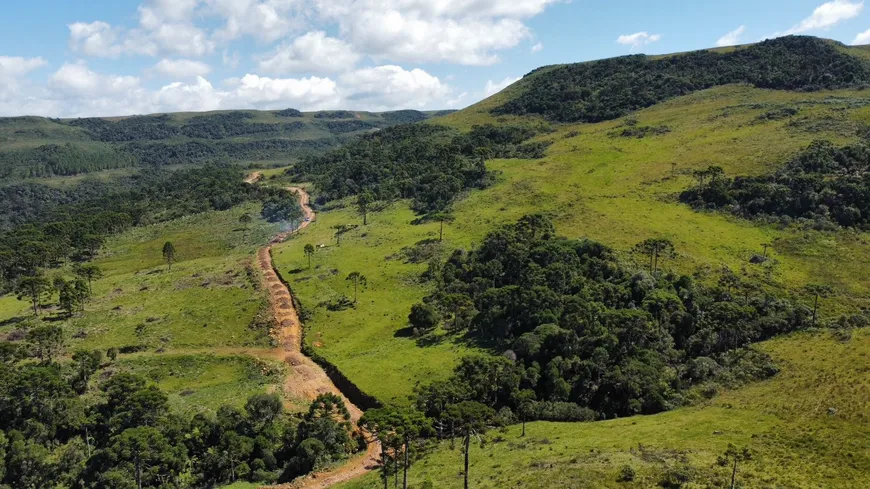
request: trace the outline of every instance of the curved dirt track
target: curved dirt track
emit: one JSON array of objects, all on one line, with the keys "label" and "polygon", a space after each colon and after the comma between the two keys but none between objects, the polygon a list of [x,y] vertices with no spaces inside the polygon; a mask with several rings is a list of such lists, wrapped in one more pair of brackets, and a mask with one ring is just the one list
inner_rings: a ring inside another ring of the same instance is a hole
[{"label": "curved dirt track", "polygon": [[[355,424],[362,415],[362,410],[349,401],[332,382],[323,369],[311,359],[302,353],[302,327],[289,290],[278,278],[271,256],[272,244],[281,243],[294,233],[308,226],[316,217],[314,212],[309,206],[309,196],[303,189],[296,187],[287,188],[297,193],[306,218],[297,230],[279,234],[272,240],[270,245],[260,249],[258,253],[258,264],[263,274],[266,289],[269,293],[269,299],[276,327],[272,332],[272,336],[279,342],[275,354],[286,363],[290,371],[284,384],[284,392],[295,400],[310,401],[316,398],[319,394],[332,393],[342,397]],[[336,484],[350,480],[371,471],[377,466],[380,450],[379,443],[368,443],[367,451],[351,459],[344,464],[331,470],[302,477],[288,484],[269,487],[284,489],[324,489]],[[260,175],[255,173],[245,180],[249,183],[257,182]]]}]

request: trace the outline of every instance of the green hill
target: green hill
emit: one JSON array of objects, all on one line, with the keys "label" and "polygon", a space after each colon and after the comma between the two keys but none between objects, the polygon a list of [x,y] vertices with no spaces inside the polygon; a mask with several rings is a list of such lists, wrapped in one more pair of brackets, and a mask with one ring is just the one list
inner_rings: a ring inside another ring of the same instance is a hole
[{"label": "green hill", "polygon": [[[89,250],[103,273],[83,311],[65,316],[46,298],[71,350],[81,348],[122,351],[100,374],[139,373],[164,390],[174,411],[208,413],[293,383],[271,359],[265,297],[251,263],[254,250],[279,228],[258,218],[257,199],[280,197],[276,188],[292,180],[309,188],[318,214],[315,222],[272,250],[275,264],[298,300],[308,352],[335,366],[348,381],[389,408],[416,406],[437,420],[459,400],[483,402],[499,412],[488,433],[472,445],[469,477],[473,487],[729,488],[731,468],[723,457],[731,444],[752,454],[737,470],[737,488],[870,487],[870,425],[867,420],[870,341],[870,130],[870,69],[866,50],[815,38],[789,37],[747,46],[655,57],[637,56],[541,68],[489,99],[452,114],[250,111],[66,120],[0,118],[0,175],[9,181],[93,172],[110,180],[141,166],[176,167],[216,161],[292,165],[283,175],[275,168],[258,188],[239,184],[237,168],[216,166],[176,174],[215,182],[193,190],[161,172],[117,179],[143,196],[142,218]],[[65,233],[77,242],[53,241],[51,273],[67,273],[68,248],[90,243],[67,223],[84,222],[99,232],[100,220],[28,224],[45,214],[34,203],[54,201],[59,209],[100,209],[99,199],[77,204],[75,192],[104,196],[103,183],[89,178],[73,191],[28,184],[6,186],[0,193],[16,205],[4,220],[8,267],[18,244],[41,251],[35,240]],[[463,473],[459,442],[431,439],[416,446],[410,487],[460,487]],[[17,342],[41,320],[28,318],[28,303],[0,296],[0,337]],[[251,479],[272,480],[282,467],[269,467],[251,442],[261,470],[248,467]],[[354,489],[384,487],[378,471],[339,487]],[[160,252],[165,241],[174,242],[180,257],[169,271]],[[517,418],[526,410],[532,419],[523,438]],[[303,412],[307,401],[284,396],[283,401]],[[221,423],[239,417],[225,409]]]},{"label": "green hill", "polygon": [[380,113],[333,111],[303,113],[294,109],[276,111],[222,111],[203,113],[183,113],[109,118],[49,119],[38,117],[20,117],[0,118],[0,180],[7,182],[37,177],[68,176],[119,168],[198,164],[219,160],[230,160],[236,162],[266,162],[279,161],[284,165],[337,146],[354,136],[398,124],[418,122],[437,114],[410,110]]},{"label": "green hill", "polygon": [[[580,487],[649,487],[659,482],[670,466],[691,471],[699,487],[718,487],[725,471],[714,463],[730,442],[751,448],[757,455],[746,471],[752,487],[860,487],[867,484],[867,421],[858,413],[870,381],[864,368],[848,359],[867,355],[864,330],[870,299],[867,227],[837,220],[834,203],[863,211],[868,201],[867,161],[807,151],[818,140],[852,156],[863,145],[870,115],[865,52],[813,38],[786,38],[734,50],[701,52],[657,58],[635,57],[539,69],[501,93],[463,111],[426,123],[436,128],[394,138],[389,129],[348,146],[341,161],[328,155],[296,168],[297,178],[308,179],[323,208],[314,227],[275,250],[275,257],[307,312],[308,344],[365,391],[390,404],[406,404],[415,387],[449,377],[459,358],[473,351],[502,352],[439,326],[433,334],[415,335],[407,323],[411,306],[433,293],[440,283],[423,278],[431,263],[443,262],[453,250],[475,248],[488,232],[533,212],[548,215],[560,237],[592,239],[614,249],[626,266],[644,269],[645,258],[632,250],[647,237],[668,239],[676,251],[663,268],[714,288],[734,283],[809,309],[814,304],[808,285],[829,285],[831,293],[821,299],[821,324],[839,331],[787,335],[754,347],[770,354],[781,373],[768,380],[740,388],[725,388],[713,401],[649,417],[589,424],[539,425],[539,438],[521,441],[513,428],[479,455],[474,476],[478,487],[547,487],[576,484]],[[746,214],[746,204],[702,208],[681,202],[681,194],[705,181],[730,182],[736,177],[765,178],[784,168],[793,168],[795,182],[811,182],[810,192],[779,182],[786,197],[797,204],[810,197],[812,211]],[[414,485],[430,478],[438,488],[456,484],[460,458],[445,445],[411,471]],[[366,275],[369,284],[354,309],[332,307],[352,292],[344,278],[353,270]],[[355,195],[367,190],[388,203],[369,214],[363,226]],[[441,243],[437,211],[444,191],[456,195]],[[616,483],[618,471],[623,464],[635,465],[640,476],[633,484]],[[484,156],[493,180],[468,179],[479,156]],[[793,166],[798,161],[826,160],[851,166],[822,165],[823,169]],[[321,244],[309,271],[302,244]],[[842,182],[855,192],[825,190],[831,181]],[[650,91],[613,89],[650,85]],[[348,487],[379,484],[374,474],[366,482]],[[851,341],[838,340],[858,326]],[[437,173],[451,185],[435,185]],[[544,154],[527,153],[530,144]],[[827,383],[825,393],[812,386]]]}]

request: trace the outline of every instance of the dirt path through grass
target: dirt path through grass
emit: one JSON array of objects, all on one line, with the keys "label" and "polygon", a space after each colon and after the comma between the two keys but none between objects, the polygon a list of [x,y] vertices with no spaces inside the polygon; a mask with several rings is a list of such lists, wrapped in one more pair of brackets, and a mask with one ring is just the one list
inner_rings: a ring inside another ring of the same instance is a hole
[{"label": "dirt path through grass", "polygon": [[[311,359],[302,353],[302,327],[289,290],[278,278],[271,256],[271,245],[283,242],[292,234],[308,226],[316,217],[314,212],[309,206],[309,196],[302,188],[291,187],[287,189],[297,192],[304,213],[305,219],[297,230],[279,234],[272,240],[270,245],[260,249],[258,253],[258,264],[263,274],[276,327],[272,332],[272,336],[278,341],[279,346],[276,350],[276,355],[286,363],[290,370],[284,384],[284,392],[295,399],[311,401],[322,393],[333,393],[342,397],[351,415],[352,421],[356,423],[362,415],[362,410],[353,404],[333,383],[322,368]],[[377,442],[368,443],[367,453],[356,456],[344,464],[331,470],[306,476],[291,483],[273,487],[284,489],[324,489],[338,483],[345,482],[369,472],[377,466],[380,447]],[[255,172],[245,181],[252,183],[257,181],[259,175]]]}]

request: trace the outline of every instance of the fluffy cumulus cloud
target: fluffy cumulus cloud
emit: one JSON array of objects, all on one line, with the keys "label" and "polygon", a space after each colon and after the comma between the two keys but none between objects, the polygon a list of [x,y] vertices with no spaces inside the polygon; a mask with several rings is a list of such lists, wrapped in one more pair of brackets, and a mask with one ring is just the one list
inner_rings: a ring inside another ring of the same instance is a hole
[{"label": "fluffy cumulus cloud", "polygon": [[184,56],[201,56],[209,54],[215,49],[215,44],[206,31],[193,23],[193,13],[198,4],[198,0],[149,0],[138,8],[139,25],[131,29],[116,27],[102,21],[86,22],[76,22],[68,25],[70,33],[69,43],[72,50],[88,56],[105,57],[117,57],[123,55],[135,55],[156,56],[162,53],[176,54]]},{"label": "fluffy cumulus cloud", "polygon": [[416,108],[421,109],[434,107],[440,101],[450,94],[450,88],[436,77],[420,69],[406,70],[396,65],[388,65],[371,68],[361,69],[340,76],[341,88],[349,106],[362,108],[373,111],[400,108]]},{"label": "fluffy cumulus cloud", "polygon": [[870,44],[870,28],[868,30],[858,34],[853,40],[852,43],[854,45],[865,45]]},{"label": "fluffy cumulus cloud", "polygon": [[[444,107],[459,104],[468,93],[458,94],[443,80],[415,66],[425,62],[484,67],[499,62],[504,52],[529,42],[524,49],[542,50],[526,22],[560,0],[141,0],[131,23],[110,23],[102,19],[77,19],[68,25],[70,50],[83,58],[151,57],[141,69],[146,78],[98,74],[83,61],[64,64],[41,89],[32,91],[32,98],[52,102],[38,108],[47,115],[105,115],[177,110],[206,110],[218,108],[257,108],[291,106],[310,109],[343,107],[373,110]],[[232,70],[253,60],[254,70],[217,84],[209,80],[213,65]],[[487,95],[502,88],[513,79],[487,84]],[[657,40],[658,36],[650,36],[640,44]],[[255,53],[244,53],[252,46]],[[0,110],[10,111],[8,104]]]},{"label": "fluffy cumulus cloud", "polygon": [[198,61],[186,59],[163,59],[154,66],[153,71],[171,78],[179,79],[204,76],[211,72],[211,68],[208,64]]},{"label": "fluffy cumulus cloud", "polygon": [[[139,24],[131,28],[113,26],[100,20],[70,24],[70,45],[76,52],[90,56],[150,55],[171,54],[192,57],[210,54],[217,48],[247,35],[265,45],[283,41],[272,53],[260,57],[273,73],[285,72],[311,66],[313,72],[329,72],[318,59],[306,59],[306,51],[319,46],[326,55],[338,50],[345,60],[352,56],[367,55],[380,62],[442,62],[469,65],[488,65],[499,61],[499,52],[516,46],[532,34],[524,22],[560,0],[361,0],[338,2],[331,0],[146,0],[139,8]],[[339,31],[339,38],[314,37],[328,26]],[[286,37],[307,31],[312,31],[290,42]],[[301,41],[307,41],[309,45],[297,46]]]},{"label": "fluffy cumulus cloud", "polygon": [[251,36],[261,41],[268,42],[273,42],[279,39],[295,28],[299,27],[300,21],[296,20],[296,15],[303,7],[302,3],[292,0],[204,0],[204,14],[224,19],[224,25],[216,31],[215,36],[218,40],[226,41],[235,39],[241,36]]},{"label": "fluffy cumulus cloud", "polygon": [[[308,110],[345,108],[374,111],[407,108],[431,109],[449,107],[462,97],[451,99],[452,89],[437,77],[419,69],[406,70],[398,66],[388,65],[353,70],[341,74],[337,79],[316,76],[285,78],[247,74],[239,78],[227,80],[219,87],[195,73],[203,67],[188,64],[186,60],[164,60],[163,68],[185,74],[191,80],[171,82],[153,89],[140,77],[108,74],[95,71],[84,61],[64,64],[51,75],[47,83],[41,86],[3,84],[0,88],[0,116],[28,114],[57,117],[111,116],[180,111],[201,111],[223,109],[273,109],[291,107]],[[16,59],[0,57],[0,73],[21,75],[44,64],[41,60]]]},{"label": "fluffy cumulus cloud", "polygon": [[261,59],[258,67],[263,71],[268,73],[283,74],[304,72],[313,73],[336,73],[353,69],[360,57],[354,50],[351,45],[341,40],[327,36],[323,31],[313,31],[298,37],[291,42],[280,46],[271,53]]},{"label": "fluffy cumulus cloud", "polygon": [[717,40],[716,45],[717,47],[733,46],[739,44],[741,36],[745,33],[746,28],[745,25],[741,25],[741,26],[734,30],[729,32]]},{"label": "fluffy cumulus cloud", "polygon": [[521,79],[520,77],[508,77],[500,82],[495,82],[492,80],[488,80],[484,88],[484,97],[488,97],[493,95],[501,91],[510,85]]},{"label": "fluffy cumulus cloud", "polygon": [[834,0],[823,4],[816,8],[812,14],[781,35],[800,34],[811,31],[827,29],[839,23],[856,17],[862,12],[864,5],[864,1],[854,2],[847,0]]},{"label": "fluffy cumulus cloud", "polygon": [[395,11],[370,11],[362,13],[344,26],[344,32],[359,49],[378,59],[384,59],[406,62],[446,62],[467,65],[491,65],[499,61],[498,51],[514,47],[530,36],[530,31],[521,21],[514,19],[472,19],[459,22],[449,19],[431,19]]},{"label": "fluffy cumulus cloud", "polygon": [[30,72],[46,65],[45,61],[42,57],[31,58],[0,56],[0,79],[15,78],[25,75]]},{"label": "fluffy cumulus cloud", "polygon": [[620,35],[617,39],[616,42],[620,44],[636,48],[656,42],[661,39],[661,35],[657,34],[649,34],[647,31],[637,32],[638,33]]}]

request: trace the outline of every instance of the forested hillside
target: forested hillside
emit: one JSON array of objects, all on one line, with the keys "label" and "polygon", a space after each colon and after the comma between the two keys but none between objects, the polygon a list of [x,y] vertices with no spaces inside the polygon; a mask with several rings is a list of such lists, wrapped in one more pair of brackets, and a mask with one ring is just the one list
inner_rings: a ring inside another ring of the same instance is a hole
[{"label": "forested hillside", "polygon": [[745,83],[760,88],[800,91],[812,91],[862,87],[870,83],[870,71],[865,61],[842,51],[836,43],[807,37],[790,36],[767,41],[726,52],[703,51],[660,57],[639,55],[561,66],[540,68],[525,77],[522,94],[493,109],[493,114],[538,115],[560,122],[596,122],[615,119],[635,110],[649,107],[667,99],[726,84]]},{"label": "forested hillside", "polygon": [[340,111],[303,113],[291,108],[279,111],[235,111],[198,114],[168,114],[114,118],[48,119],[36,117],[0,118],[0,180],[18,180],[35,177],[66,176],[117,168],[198,164],[226,161],[239,162],[265,162],[279,160],[286,164],[340,145],[354,136],[398,124],[416,122],[427,119],[434,114],[408,110],[382,113]]},{"label": "forested hillside", "polygon": [[[112,161],[131,172],[105,180],[89,177],[74,186],[25,182],[0,187],[0,200],[10,208],[0,225],[0,351],[0,483],[14,487],[199,488],[269,484],[339,466],[372,441],[366,456],[351,459],[365,476],[336,486],[344,489],[473,487],[477,489],[580,487],[594,488],[850,488],[870,486],[870,372],[870,233],[870,71],[866,51],[815,38],[787,37],[748,46],[656,57],[638,56],[542,68],[487,100],[439,118],[415,111],[367,114],[340,110],[308,114],[292,109],[57,121],[29,117],[0,121],[8,180],[112,168]],[[347,398],[368,408],[355,430],[345,401],[312,384],[314,359]],[[307,479],[315,488],[331,484],[320,476]],[[244,184],[242,167],[260,166]],[[289,167],[263,170],[272,159]]]},{"label": "forested hillside", "polygon": [[[865,53],[823,39],[789,37],[745,47],[657,57],[636,56],[536,70],[495,97],[417,128],[391,128],[319,157],[305,160],[288,174],[312,182],[322,212],[316,226],[274,252],[304,310],[308,347],[340,369],[355,385],[388,405],[368,420],[373,428],[403,426],[407,410],[422,412],[431,422],[428,436],[411,451],[410,485],[450,487],[467,475],[476,487],[727,487],[725,469],[737,460],[743,487],[812,487],[820,473],[829,487],[857,487],[870,480],[866,442],[870,433],[857,411],[870,381],[861,368],[823,363],[813,349],[866,356],[870,300],[866,221],[868,124],[870,117]],[[471,162],[482,157],[488,176],[484,184],[462,184],[460,162]],[[452,181],[433,207],[421,205],[426,180]],[[399,468],[389,467],[347,487],[380,487]],[[532,420],[588,422],[552,425],[541,423],[500,431],[497,426]],[[468,433],[490,429],[480,449]],[[470,449],[472,462],[466,473],[459,452]],[[826,394],[801,384],[818,377]],[[364,287],[349,285],[350,276],[366,278]],[[812,453],[812,466],[794,463]],[[841,463],[848,445],[853,463]],[[319,246],[302,254],[305,243]],[[397,442],[395,454],[409,449]]]}]

